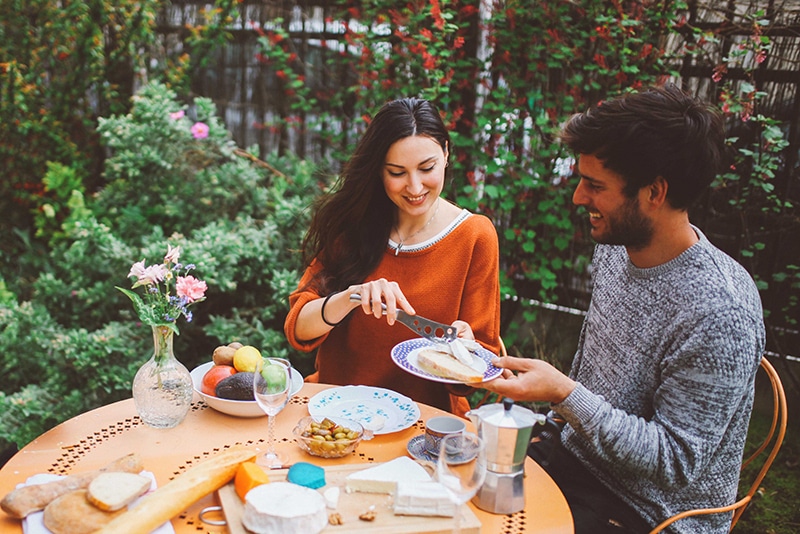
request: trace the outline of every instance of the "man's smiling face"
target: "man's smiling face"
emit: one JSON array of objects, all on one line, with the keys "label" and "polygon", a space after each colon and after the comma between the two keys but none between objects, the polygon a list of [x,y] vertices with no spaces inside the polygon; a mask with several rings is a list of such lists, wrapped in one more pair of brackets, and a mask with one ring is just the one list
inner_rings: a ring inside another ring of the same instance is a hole
[{"label": "man's smiling face", "polygon": [[598,243],[627,246],[632,249],[641,249],[650,244],[654,231],[652,222],[641,209],[639,196],[643,194],[642,189],[633,198],[624,194],[625,180],[621,175],[605,167],[600,159],[591,154],[581,154],[578,164],[580,181],[573,194],[573,203],[586,209],[590,216],[591,236]]}]

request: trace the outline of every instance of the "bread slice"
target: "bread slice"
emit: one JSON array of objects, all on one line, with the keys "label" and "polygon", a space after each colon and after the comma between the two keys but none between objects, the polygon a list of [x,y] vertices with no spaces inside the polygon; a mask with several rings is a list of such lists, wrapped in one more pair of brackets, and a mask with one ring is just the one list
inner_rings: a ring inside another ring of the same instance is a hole
[{"label": "bread slice", "polygon": [[417,362],[420,368],[434,375],[466,383],[477,383],[483,381],[483,375],[475,369],[455,359],[451,354],[428,348],[421,350],[417,356]]},{"label": "bread slice", "polygon": [[116,460],[101,469],[73,474],[51,482],[23,486],[12,491],[0,501],[0,508],[13,517],[21,519],[32,513],[43,509],[56,498],[62,495],[78,489],[86,489],[92,480],[104,472],[119,471],[138,473],[142,471],[143,467],[141,457],[135,453],[131,453]]},{"label": "bread slice", "polygon": [[100,509],[106,511],[116,511],[125,507],[147,491],[151,486],[151,480],[147,477],[137,474],[121,472],[111,472],[101,474],[90,483],[87,489],[87,500]]},{"label": "bread slice", "polygon": [[101,528],[123,512],[122,511],[112,512],[103,511],[92,505],[87,499],[87,490],[81,489],[62,495],[54,500],[44,508],[43,520],[46,528],[54,534],[90,534]]},{"label": "bread slice", "polygon": [[182,512],[201,498],[217,490],[232,480],[239,465],[243,462],[253,459],[257,454],[252,450],[241,446],[234,446],[196,464],[167,483],[145,496],[134,506],[130,508],[101,529],[95,534],[148,534],[165,522]]}]

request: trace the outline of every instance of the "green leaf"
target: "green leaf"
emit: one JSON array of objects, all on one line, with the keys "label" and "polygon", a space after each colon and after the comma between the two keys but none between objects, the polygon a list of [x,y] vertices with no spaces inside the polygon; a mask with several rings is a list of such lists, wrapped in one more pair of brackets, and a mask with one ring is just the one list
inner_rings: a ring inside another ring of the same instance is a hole
[{"label": "green leaf", "polygon": [[115,287],[127,296],[132,301],[134,309],[137,315],[142,322],[151,326],[156,326],[162,324],[155,315],[154,311],[151,307],[146,305],[139,295],[132,291],[116,286]]}]

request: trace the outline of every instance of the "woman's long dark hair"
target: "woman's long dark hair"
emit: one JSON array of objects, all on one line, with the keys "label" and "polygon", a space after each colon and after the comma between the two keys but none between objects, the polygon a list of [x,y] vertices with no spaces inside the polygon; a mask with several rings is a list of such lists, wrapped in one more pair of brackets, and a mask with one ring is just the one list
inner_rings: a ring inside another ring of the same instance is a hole
[{"label": "woman's long dark hair", "polygon": [[449,142],[449,134],[435,106],[428,101],[414,98],[403,98],[386,103],[373,118],[330,193],[322,197],[316,204],[310,226],[302,245],[303,262],[307,266],[315,256],[325,267],[310,284],[321,295],[342,290],[352,284],[361,282],[378,264],[385,251],[394,220],[396,208],[384,191],[382,176],[386,154],[394,143],[409,136],[420,135],[433,138],[446,153]]}]

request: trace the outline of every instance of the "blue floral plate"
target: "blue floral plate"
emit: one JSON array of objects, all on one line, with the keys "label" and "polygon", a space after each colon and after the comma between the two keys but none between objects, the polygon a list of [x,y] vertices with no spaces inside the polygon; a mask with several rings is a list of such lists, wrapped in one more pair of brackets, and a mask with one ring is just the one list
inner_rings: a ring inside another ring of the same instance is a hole
[{"label": "blue floral plate", "polygon": [[[424,338],[416,338],[399,343],[391,349],[391,357],[395,364],[404,370],[416,376],[433,381],[445,383],[458,384],[462,382],[437,376],[420,368],[417,362],[417,355],[422,349],[436,346],[436,344]],[[474,354],[474,366],[477,371],[482,373],[484,383],[501,375],[502,369],[493,366],[491,362],[495,355],[481,346]]]},{"label": "blue floral plate", "polygon": [[410,398],[385,388],[366,386],[342,386],[325,390],[315,395],[309,400],[308,407],[309,413],[316,418],[329,417],[339,417],[357,421],[377,435],[392,433],[408,428],[417,422],[420,417],[420,411],[418,405]]}]

